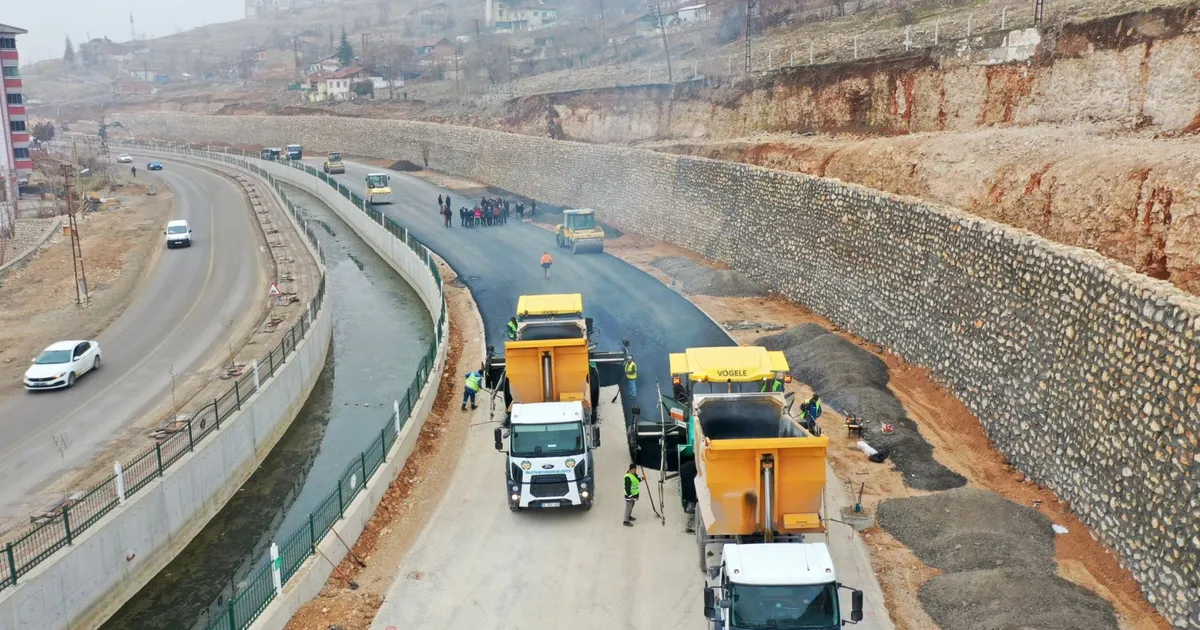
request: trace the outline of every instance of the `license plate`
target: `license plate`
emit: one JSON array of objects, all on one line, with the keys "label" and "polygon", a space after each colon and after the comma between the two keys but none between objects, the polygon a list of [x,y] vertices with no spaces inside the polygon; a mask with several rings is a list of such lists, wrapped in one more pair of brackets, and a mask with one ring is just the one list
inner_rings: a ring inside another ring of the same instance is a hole
[{"label": "license plate", "polygon": [[555,508],[560,506],[560,502],[545,502],[541,504],[541,507],[546,508]]}]

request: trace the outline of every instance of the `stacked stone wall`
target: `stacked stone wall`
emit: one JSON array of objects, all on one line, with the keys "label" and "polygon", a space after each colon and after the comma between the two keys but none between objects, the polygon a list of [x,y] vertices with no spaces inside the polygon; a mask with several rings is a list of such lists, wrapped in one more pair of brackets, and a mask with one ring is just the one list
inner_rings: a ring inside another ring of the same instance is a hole
[{"label": "stacked stone wall", "polygon": [[926,365],[977,415],[996,446],[1025,474],[1056,491],[1130,568],[1154,606],[1179,627],[1200,629],[1200,300],[1090,251],[1053,244],[1039,237],[956,211],[835,181],[738,164],[624,148],[579,144],[477,129],[405,121],[315,117],[211,117],[179,114],[131,114],[120,117],[138,136],[178,141],[273,145],[302,142],[310,152],[337,151],[413,162],[435,170],[478,180],[553,204],[597,208],[604,220],[620,228],[670,242],[722,262],[912,362]]}]

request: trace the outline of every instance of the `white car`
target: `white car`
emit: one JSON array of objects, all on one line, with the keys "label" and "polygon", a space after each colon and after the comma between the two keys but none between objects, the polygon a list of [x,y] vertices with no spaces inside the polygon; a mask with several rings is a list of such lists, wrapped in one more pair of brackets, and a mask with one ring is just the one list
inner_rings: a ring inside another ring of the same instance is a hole
[{"label": "white car", "polygon": [[32,361],[31,367],[24,373],[24,387],[30,391],[71,387],[80,376],[92,370],[99,369],[101,365],[101,349],[96,341],[75,340],[57,342],[48,347]]},{"label": "white car", "polygon": [[192,230],[186,220],[173,220],[168,222],[167,227],[164,233],[166,236],[166,243],[168,248],[177,247],[190,247]]},{"label": "white car", "polygon": [[132,163],[133,159],[131,155],[125,154],[120,154],[117,158],[117,163]]}]

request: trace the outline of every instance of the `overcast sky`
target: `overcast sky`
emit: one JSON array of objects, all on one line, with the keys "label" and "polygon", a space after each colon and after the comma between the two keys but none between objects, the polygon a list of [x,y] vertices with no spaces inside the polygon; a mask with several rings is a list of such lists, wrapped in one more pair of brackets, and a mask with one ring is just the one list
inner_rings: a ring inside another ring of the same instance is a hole
[{"label": "overcast sky", "polygon": [[124,42],[130,39],[130,13],[134,20],[137,32],[153,38],[208,24],[236,20],[244,17],[245,0],[3,0],[0,4],[0,22],[27,30],[30,34],[18,37],[18,49],[23,64],[62,56],[67,35],[76,46],[87,39],[106,36],[115,41]]}]

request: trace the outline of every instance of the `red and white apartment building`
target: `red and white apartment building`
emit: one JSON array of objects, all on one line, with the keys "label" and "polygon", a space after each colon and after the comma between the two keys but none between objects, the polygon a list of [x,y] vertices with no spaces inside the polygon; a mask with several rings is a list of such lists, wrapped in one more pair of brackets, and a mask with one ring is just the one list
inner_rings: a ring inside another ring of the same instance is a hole
[{"label": "red and white apartment building", "polygon": [[0,144],[0,191],[0,236],[9,233],[13,227],[10,222],[16,217],[16,205],[18,181],[27,177],[34,171],[29,151],[30,137],[20,76],[16,37],[28,33],[22,29],[0,23],[0,124],[0,138],[4,138]]}]

